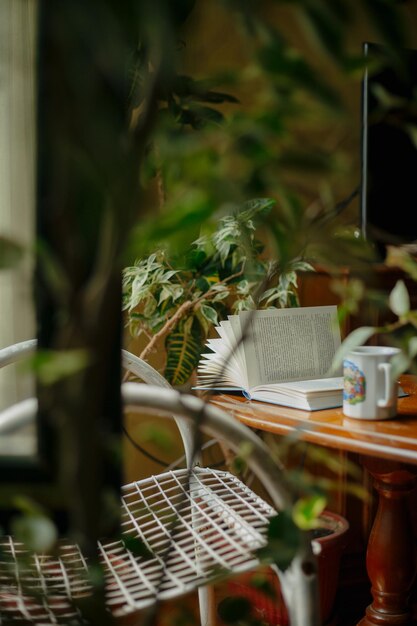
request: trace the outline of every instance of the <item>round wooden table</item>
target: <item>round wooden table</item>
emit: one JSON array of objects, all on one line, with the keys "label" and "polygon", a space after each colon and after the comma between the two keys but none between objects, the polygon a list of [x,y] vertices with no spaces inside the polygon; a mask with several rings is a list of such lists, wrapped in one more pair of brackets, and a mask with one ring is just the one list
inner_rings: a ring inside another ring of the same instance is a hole
[{"label": "round wooden table", "polygon": [[417,376],[404,375],[400,380],[402,388],[411,395],[398,400],[398,418],[385,421],[358,420],[345,417],[341,408],[308,412],[260,402],[250,401],[240,396],[223,394],[213,396],[209,402],[232,414],[240,421],[251,427],[280,435],[297,434],[299,439],[335,449],[360,453],[363,464],[373,477],[375,487],[379,495],[379,502],[367,548],[367,570],[372,586],[373,601],[360,622],[360,626],[407,626],[413,623],[408,604],[409,595],[416,573],[415,541],[407,507],[407,496],[417,485]]}]

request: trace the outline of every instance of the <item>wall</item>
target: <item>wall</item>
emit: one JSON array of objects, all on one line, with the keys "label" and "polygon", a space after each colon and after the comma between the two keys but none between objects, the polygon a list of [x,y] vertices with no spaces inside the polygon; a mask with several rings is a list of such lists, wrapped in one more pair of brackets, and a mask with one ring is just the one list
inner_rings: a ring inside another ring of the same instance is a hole
[{"label": "wall", "polygon": [[[35,173],[34,164],[35,138],[35,86],[36,0],[3,0],[0,4],[0,234],[16,240],[26,247],[25,260],[14,270],[0,271],[0,348],[34,336],[34,315],[31,276],[33,270],[30,255],[34,242]],[[30,382],[10,368],[4,371],[0,380],[0,408],[11,404],[24,394],[32,392]]]}]

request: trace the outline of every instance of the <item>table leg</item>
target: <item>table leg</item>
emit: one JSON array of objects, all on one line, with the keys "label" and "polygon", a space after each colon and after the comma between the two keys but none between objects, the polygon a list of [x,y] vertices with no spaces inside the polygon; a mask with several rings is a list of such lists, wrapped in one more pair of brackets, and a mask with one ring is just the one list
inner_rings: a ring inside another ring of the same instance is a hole
[{"label": "table leg", "polygon": [[416,574],[415,546],[412,527],[407,506],[407,497],[417,484],[416,469],[399,463],[366,457],[363,463],[375,480],[375,487],[379,495],[379,504],[369,540],[366,561],[368,574],[372,585],[371,589],[373,601],[366,611],[366,615],[357,626],[409,626],[412,622],[408,602],[410,590]]}]

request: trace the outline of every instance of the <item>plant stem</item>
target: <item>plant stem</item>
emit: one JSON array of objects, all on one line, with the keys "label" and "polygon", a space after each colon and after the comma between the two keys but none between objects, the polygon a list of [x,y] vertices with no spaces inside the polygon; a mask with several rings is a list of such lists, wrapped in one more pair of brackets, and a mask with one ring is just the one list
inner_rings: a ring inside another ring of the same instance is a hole
[{"label": "plant stem", "polygon": [[186,300],[188,301],[183,302],[172,317],[168,319],[164,326],[154,335],[147,345],[142,351],[140,355],[141,359],[145,360],[148,355],[154,347],[158,340],[163,337],[170,332],[188,311],[194,306],[195,302],[190,300]]},{"label": "plant stem", "polygon": [[224,279],[206,292],[194,300],[187,300],[181,304],[173,316],[169,318],[161,329],[151,338],[149,342],[142,351],[140,355],[141,359],[146,360],[146,358],[153,349],[158,341],[159,340],[167,335],[188,312],[193,309],[203,301],[205,300],[209,300],[211,296],[216,294],[216,288],[218,285],[225,284],[233,279],[243,275],[243,267],[240,271]]}]

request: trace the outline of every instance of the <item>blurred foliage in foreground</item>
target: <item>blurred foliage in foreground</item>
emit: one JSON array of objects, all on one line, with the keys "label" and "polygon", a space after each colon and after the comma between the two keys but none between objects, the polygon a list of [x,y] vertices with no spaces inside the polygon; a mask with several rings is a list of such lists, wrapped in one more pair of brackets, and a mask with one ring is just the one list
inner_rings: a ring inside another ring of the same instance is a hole
[{"label": "blurred foliage in foreground", "polygon": [[[294,1],[263,0],[253,3],[220,0],[210,3],[184,0],[175,4],[166,22],[152,20],[152,9],[145,9],[145,16],[154,29],[142,32],[132,63],[133,86],[131,92],[132,127],[141,120],[148,98],[147,91],[155,82],[157,59],[164,71],[156,97],[157,115],[141,172],[141,183],[150,193],[140,207],[141,219],[132,233],[127,254],[128,263],[155,250],[162,243],[176,252],[198,237],[201,223],[224,214],[252,197],[273,197],[276,202],[267,224],[274,240],[270,253],[282,263],[306,253],[337,264],[353,257],[369,258],[369,250],[363,250],[357,236],[358,214],[348,210],[346,219],[341,215],[346,203],[352,202],[359,185],[360,130],[358,124],[360,104],[360,83],[364,68],[361,45],[364,36],[388,45],[390,63],[400,64],[399,48],[407,42],[406,28],[400,12],[393,3],[381,0],[362,0],[354,3],[342,0]],[[148,34],[168,28],[170,45],[156,60]],[[225,33],[232,44],[219,49],[232,52],[231,58],[218,57],[215,39]],[[196,51],[202,64],[192,61]]]}]

